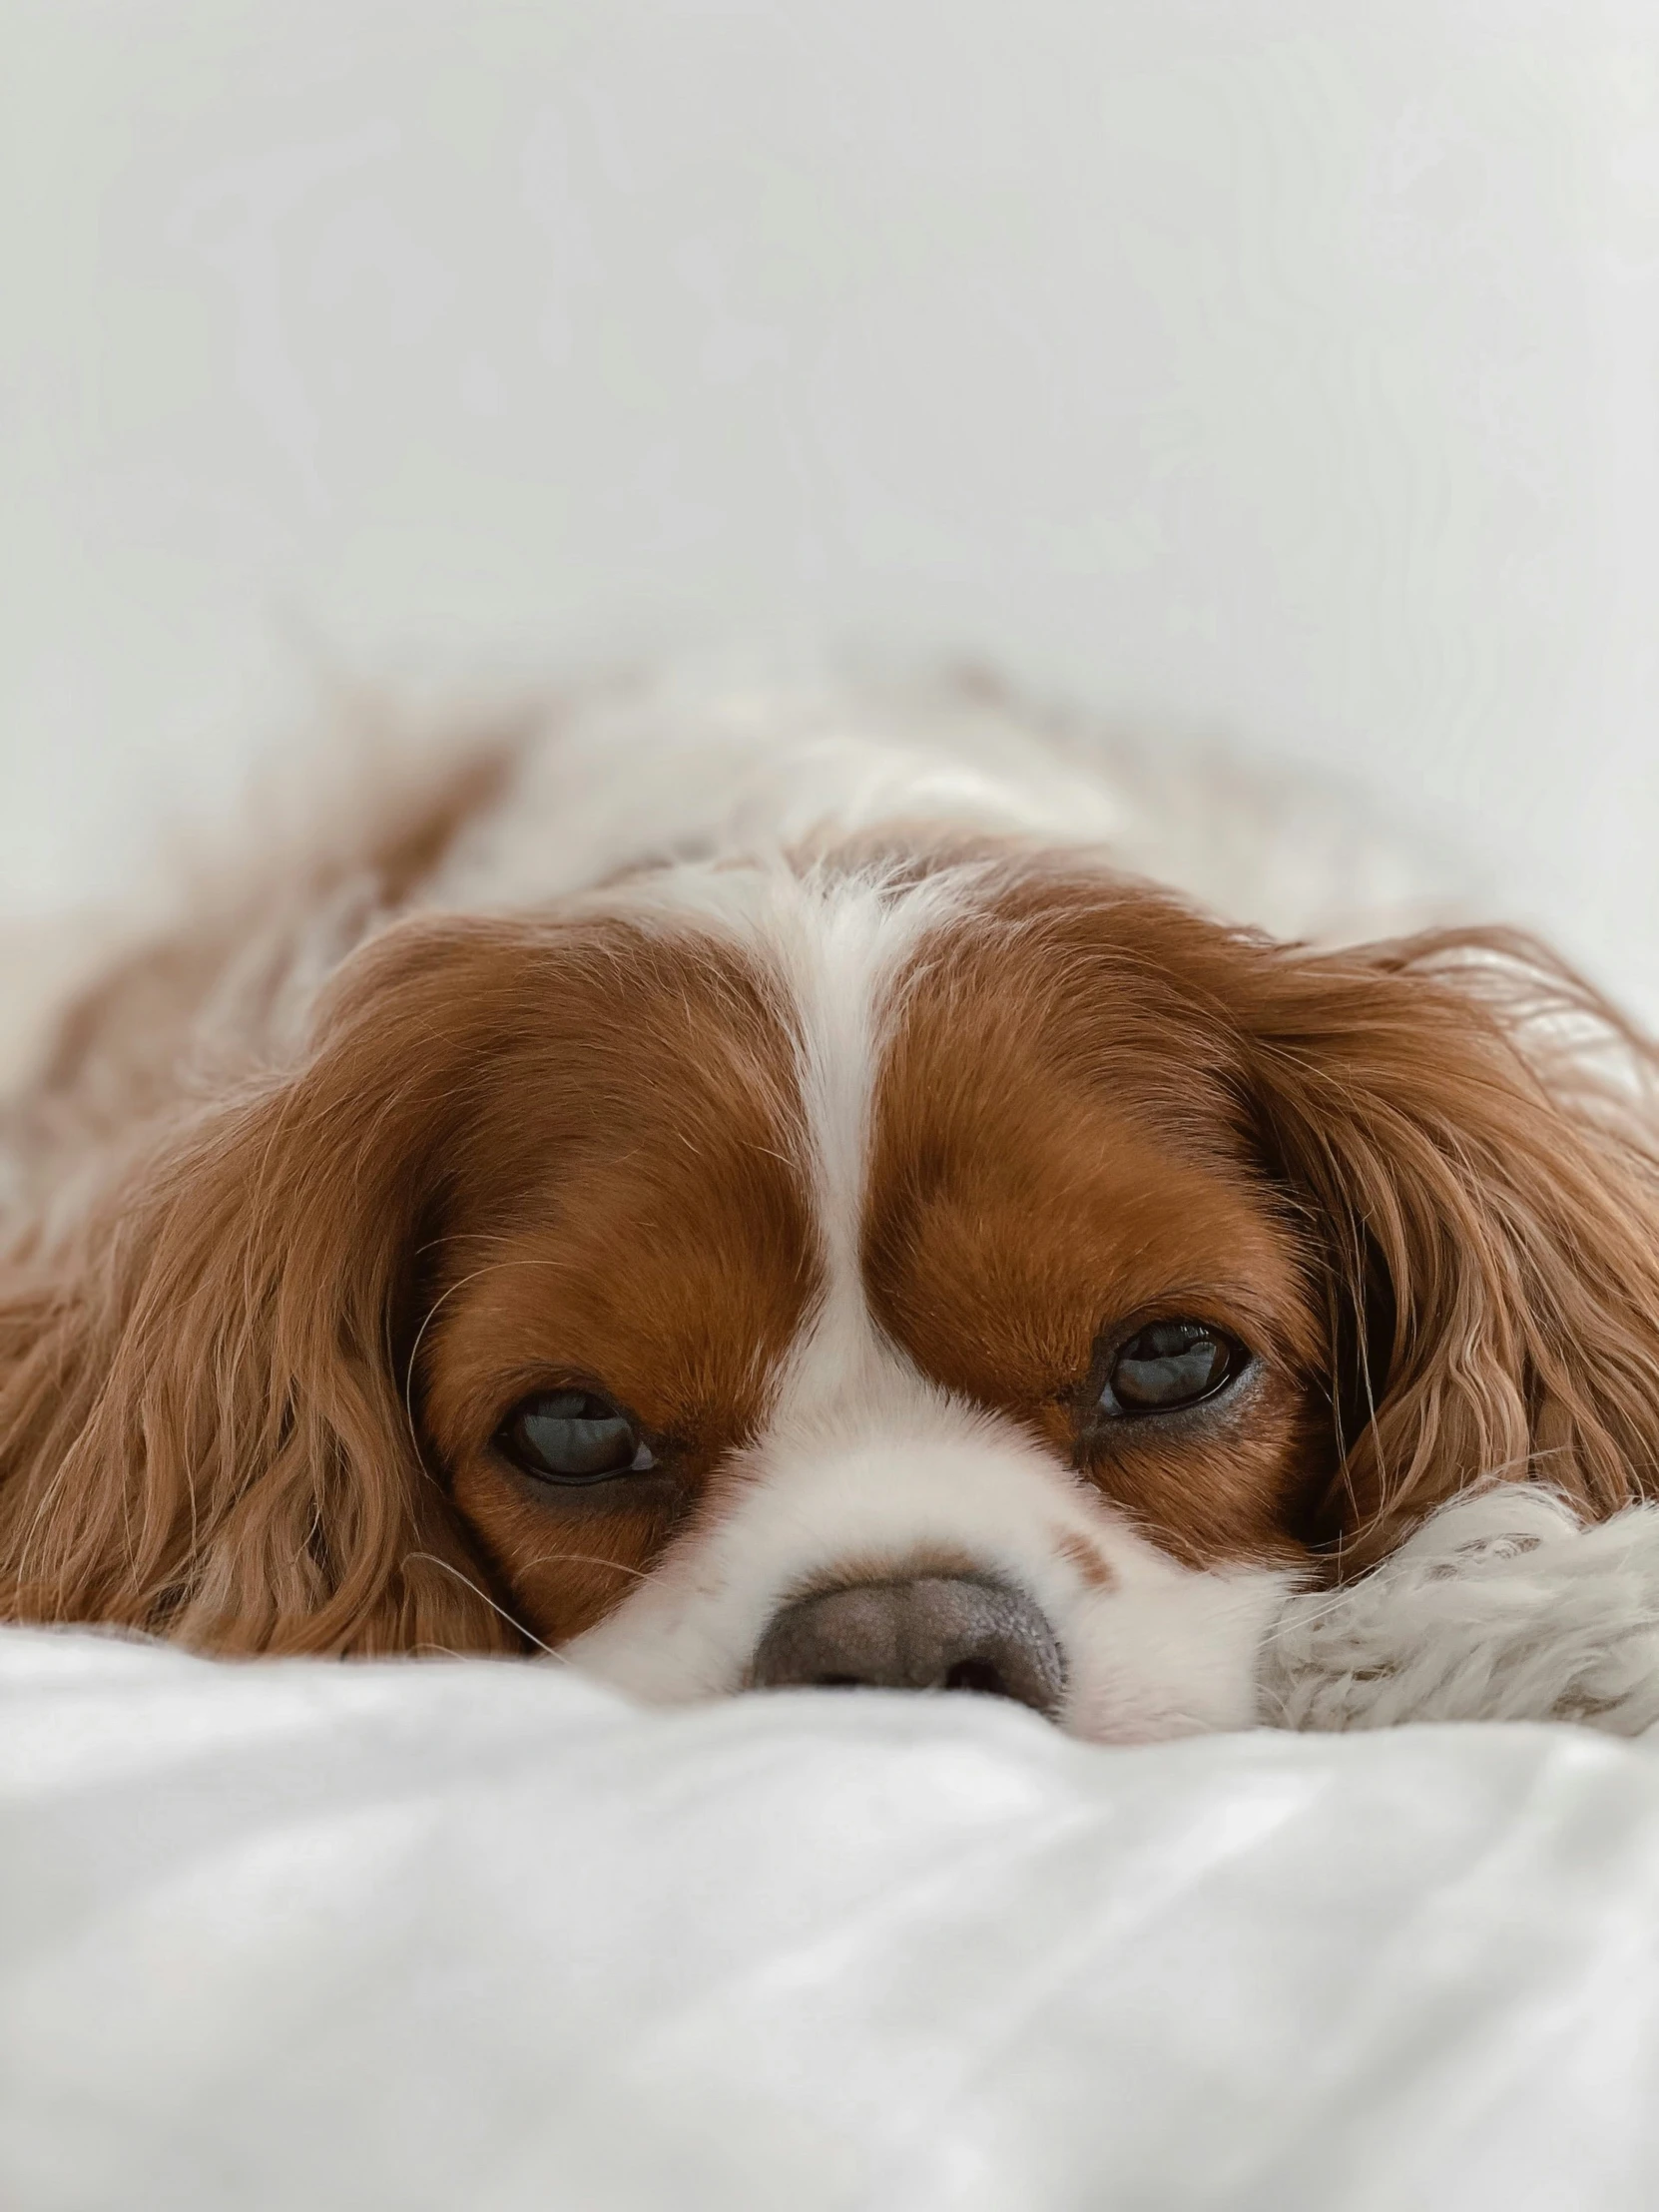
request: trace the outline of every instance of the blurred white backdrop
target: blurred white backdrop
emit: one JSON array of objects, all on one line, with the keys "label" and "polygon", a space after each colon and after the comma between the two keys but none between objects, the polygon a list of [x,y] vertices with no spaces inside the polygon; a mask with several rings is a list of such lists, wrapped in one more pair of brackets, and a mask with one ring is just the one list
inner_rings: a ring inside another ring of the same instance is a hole
[{"label": "blurred white backdrop", "polygon": [[298,714],[317,670],[465,677],[729,643],[973,654],[1043,692],[1155,729],[1201,734],[1345,778],[1480,856],[1510,912],[1548,927],[1654,1016],[1659,998],[1659,8],[1643,0],[5,0],[0,107],[0,910],[37,914],[110,885],[169,812],[208,817]]}]

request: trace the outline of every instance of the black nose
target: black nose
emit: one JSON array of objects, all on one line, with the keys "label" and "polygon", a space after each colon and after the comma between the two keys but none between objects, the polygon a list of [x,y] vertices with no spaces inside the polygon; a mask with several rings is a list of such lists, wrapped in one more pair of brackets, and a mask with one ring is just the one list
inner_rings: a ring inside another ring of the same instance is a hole
[{"label": "black nose", "polygon": [[778,1612],[758,1647],[750,1678],[754,1687],[863,1687],[958,1690],[1011,1698],[1053,1718],[1064,1686],[1064,1663],[1058,1642],[1045,1616],[1027,1595],[1000,1581],[959,1576],[926,1576],[840,1588],[799,1600]]}]

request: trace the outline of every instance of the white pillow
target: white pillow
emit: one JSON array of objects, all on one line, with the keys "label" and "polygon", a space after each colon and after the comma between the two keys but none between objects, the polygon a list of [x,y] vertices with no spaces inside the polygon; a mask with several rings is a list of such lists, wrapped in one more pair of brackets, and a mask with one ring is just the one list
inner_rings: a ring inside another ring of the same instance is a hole
[{"label": "white pillow", "polygon": [[1650,1752],[1565,1727],[1433,1727],[1325,1738],[1265,1732],[1121,1752],[1083,1747],[998,1701],[796,1693],[648,1714],[556,1667],[490,1662],[222,1664],[78,1633],[0,1631],[0,2200],[22,2212],[610,2212],[662,2206],[676,2212],[1025,2212],[1214,2206],[1237,2212],[1650,2206],[1659,2199],[1659,1768]]}]

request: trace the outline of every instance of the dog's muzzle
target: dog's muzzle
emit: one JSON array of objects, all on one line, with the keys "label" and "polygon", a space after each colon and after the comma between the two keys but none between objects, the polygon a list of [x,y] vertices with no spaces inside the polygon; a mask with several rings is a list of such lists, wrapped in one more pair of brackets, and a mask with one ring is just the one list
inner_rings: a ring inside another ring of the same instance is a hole
[{"label": "dog's muzzle", "polygon": [[842,1587],[800,1599],[778,1612],[757,1649],[749,1680],[755,1688],[820,1687],[964,1691],[1013,1699],[1053,1719],[1066,1682],[1063,1654],[1048,1620],[1030,1597],[1001,1580],[962,1576],[926,1576]]}]

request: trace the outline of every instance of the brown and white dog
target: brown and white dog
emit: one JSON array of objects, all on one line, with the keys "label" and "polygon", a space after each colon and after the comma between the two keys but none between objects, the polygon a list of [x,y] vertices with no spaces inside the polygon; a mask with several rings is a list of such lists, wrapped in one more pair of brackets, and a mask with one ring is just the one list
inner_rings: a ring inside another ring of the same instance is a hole
[{"label": "brown and white dog", "polygon": [[1237,859],[1236,794],[1184,763],[1172,788],[981,699],[921,712],[738,696],[697,706],[651,688],[600,698],[381,803],[363,826],[229,886],[78,996],[10,1114],[11,1224],[0,1287],[0,1614],[127,1625],[223,1653],[558,1652],[642,1696],[675,1701],[788,1682],[963,1687],[1015,1695],[1082,1737],[1126,1741],[1252,1721],[1258,1650],[1290,1586],[1375,1564],[1434,1506],[1485,1478],[1534,1474],[1595,1515],[1647,1491],[1659,1462],[1659,1191],[1638,1039],[1546,955],[1493,933],[1445,931],[1330,951],[1221,921],[1123,867],[1163,858],[1200,891],[1242,867],[1272,891],[1310,861],[1264,813]]}]

